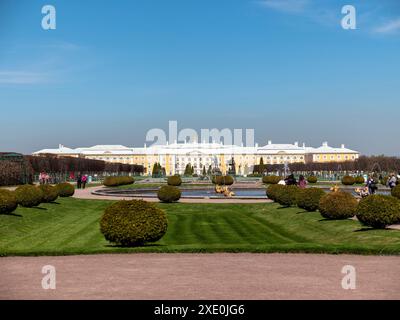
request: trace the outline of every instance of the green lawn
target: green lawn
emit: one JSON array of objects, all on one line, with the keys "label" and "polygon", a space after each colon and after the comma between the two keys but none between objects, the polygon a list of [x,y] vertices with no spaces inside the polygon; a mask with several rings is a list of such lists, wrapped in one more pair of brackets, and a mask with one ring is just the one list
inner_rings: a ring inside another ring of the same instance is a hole
[{"label": "green lawn", "polygon": [[155,244],[137,248],[123,248],[110,245],[99,231],[99,220],[104,208],[112,202],[96,200],[80,200],[72,198],[58,200],[59,204],[43,204],[37,209],[18,208],[13,215],[0,215],[0,255],[53,255],[118,252],[291,252],[348,253],[373,254],[400,254],[400,230],[375,230],[363,229],[359,223],[353,220],[337,221],[324,220],[318,213],[307,213],[297,208],[280,208],[275,204],[160,204],[168,213],[169,223],[168,231],[164,238]]}]

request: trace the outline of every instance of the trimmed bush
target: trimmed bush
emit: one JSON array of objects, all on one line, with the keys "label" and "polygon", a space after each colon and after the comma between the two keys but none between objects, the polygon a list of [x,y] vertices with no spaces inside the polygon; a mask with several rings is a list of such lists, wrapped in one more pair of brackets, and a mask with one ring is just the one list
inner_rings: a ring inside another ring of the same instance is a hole
[{"label": "trimmed bush", "polygon": [[363,176],[359,176],[355,177],[355,183],[358,184],[364,184],[365,182],[365,180]]},{"label": "trimmed bush", "polygon": [[355,197],[354,197],[349,193],[341,191],[333,192],[324,195],[321,199],[319,205],[319,210],[322,216],[327,219],[345,219],[353,217],[356,213],[358,202]]},{"label": "trimmed bush", "polygon": [[17,201],[18,204],[24,207],[35,207],[37,206],[42,202],[43,198],[43,193],[40,189],[35,186],[31,185],[22,185],[24,186],[20,186],[15,190],[15,194]]},{"label": "trimmed bush", "polygon": [[390,196],[380,195],[370,195],[359,202],[357,209],[357,217],[360,222],[364,225],[369,226],[375,228],[385,228],[389,225],[394,224],[400,222],[400,201],[394,197]]},{"label": "trimmed bush", "polygon": [[180,176],[169,176],[167,180],[167,184],[171,186],[180,186],[182,183],[182,178],[181,180]]},{"label": "trimmed bush", "polygon": [[69,183],[61,183],[56,186],[56,187],[58,191],[58,195],[61,197],[70,197],[74,195],[75,189],[73,185]]},{"label": "trimmed bush", "polygon": [[282,178],[278,176],[272,175],[268,176],[263,176],[262,181],[265,184],[278,184],[279,181],[283,179]]},{"label": "trimmed bush", "polygon": [[53,202],[58,198],[59,194],[57,187],[49,185],[41,185],[38,187],[43,193],[43,195],[42,202],[47,203]]},{"label": "trimmed bush", "polygon": [[279,193],[282,191],[285,186],[283,185],[276,184],[272,184],[268,186],[266,190],[266,194],[268,198],[274,201],[277,201],[278,196],[279,198]]},{"label": "trimmed bush", "polygon": [[310,212],[315,211],[319,208],[319,203],[321,199],[325,194],[325,193],[322,189],[318,188],[308,188],[304,189],[299,189],[297,194],[296,201],[297,204],[299,208],[303,209]]},{"label": "trimmed bush", "polygon": [[117,177],[109,176],[111,177],[106,177],[103,182],[103,185],[109,187],[114,187],[124,185],[129,185],[134,183],[134,178],[129,176],[123,176]]},{"label": "trimmed bush", "polygon": [[356,181],[354,177],[350,176],[344,176],[341,181],[343,185],[354,185]]},{"label": "trimmed bush", "polygon": [[307,179],[308,183],[313,184],[317,183],[318,179],[316,176],[309,176]]},{"label": "trimmed bush", "polygon": [[212,182],[213,184],[222,185],[232,185],[234,182],[234,180],[232,176],[227,175],[225,176],[215,176],[212,178]]},{"label": "trimmed bush", "polygon": [[296,185],[285,185],[277,194],[276,201],[281,205],[287,207],[289,207],[296,204],[296,200],[299,189]]},{"label": "trimmed bush", "polygon": [[157,195],[160,201],[164,202],[169,203],[175,202],[179,200],[181,196],[181,192],[178,187],[172,186],[163,186],[158,190]]},{"label": "trimmed bush", "polygon": [[384,177],[380,180],[380,182],[381,184],[385,186],[386,186],[387,182],[389,178],[390,177],[386,176]]},{"label": "trimmed bush", "polygon": [[14,211],[17,207],[18,205],[16,197],[14,193],[14,192],[8,190],[2,189],[0,189],[0,214],[9,214]]},{"label": "trimmed bush", "polygon": [[154,204],[140,200],[133,200],[129,201],[119,201],[107,207],[100,221],[100,230],[107,240],[118,245],[127,246],[139,246],[149,242],[155,242],[162,238],[166,233],[168,224],[167,217],[164,211]]},{"label": "trimmed bush", "polygon": [[392,196],[397,198],[400,199],[400,185],[395,186],[391,191],[391,194]]}]

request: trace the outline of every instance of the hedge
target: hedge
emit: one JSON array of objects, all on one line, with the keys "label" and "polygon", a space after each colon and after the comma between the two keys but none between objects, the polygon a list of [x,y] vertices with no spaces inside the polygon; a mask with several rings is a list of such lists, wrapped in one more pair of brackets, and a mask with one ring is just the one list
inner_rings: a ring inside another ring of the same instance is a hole
[{"label": "hedge", "polygon": [[59,191],[57,187],[49,185],[40,185],[38,188],[42,191],[43,195],[42,202],[47,203],[53,202],[57,199],[59,195]]},{"label": "hedge", "polygon": [[146,243],[158,241],[165,235],[168,225],[168,221],[165,212],[154,204],[140,200],[133,200],[129,201],[119,201],[107,207],[100,221],[100,229],[106,240],[121,246],[140,246]]},{"label": "hedge", "polygon": [[391,191],[391,194],[392,196],[397,198],[400,199],[400,185],[395,186]]},{"label": "hedge", "polygon": [[340,191],[329,193],[322,197],[319,204],[319,210],[322,216],[327,219],[345,219],[353,217],[356,213],[358,202],[354,196],[349,193]]},{"label": "hedge", "polygon": [[56,186],[58,191],[59,196],[62,197],[70,197],[74,195],[75,189],[73,185],[69,183],[61,183]]},{"label": "hedge", "polygon": [[18,204],[24,207],[35,207],[41,204],[43,200],[43,194],[42,190],[41,190],[35,186],[31,185],[22,185],[24,186],[20,186],[15,190],[15,194]]},{"label": "hedge", "polygon": [[355,178],[351,176],[344,176],[341,181],[343,185],[354,185],[356,182]]},{"label": "hedge", "polygon": [[283,179],[282,178],[278,176],[272,175],[268,175],[270,176],[263,176],[262,181],[265,184],[278,184],[279,181]]},{"label": "hedge", "polygon": [[369,226],[373,228],[385,228],[389,225],[397,223],[400,223],[400,201],[396,198],[391,196],[379,195],[371,195],[359,201],[357,209],[357,217],[360,222],[364,225]]},{"label": "hedge", "polygon": [[287,207],[289,207],[296,204],[296,199],[300,188],[295,185],[284,185],[282,189],[281,188],[277,194],[276,199],[276,201],[281,205]]},{"label": "hedge", "polygon": [[306,210],[310,212],[318,210],[319,206],[319,203],[321,199],[325,194],[325,192],[320,188],[308,188],[304,189],[299,189],[296,200],[297,206],[302,209]]},{"label": "hedge", "polygon": [[316,176],[309,176],[307,179],[308,183],[313,184],[317,183],[318,179]]},{"label": "hedge", "polygon": [[2,189],[0,189],[0,214],[9,214],[13,212],[17,207],[18,205],[16,197],[14,192],[8,190]]},{"label": "hedge", "polygon": [[179,200],[181,196],[181,192],[178,187],[172,186],[163,186],[158,190],[157,195],[160,201],[167,203],[170,203],[175,202]]},{"label": "hedge", "polygon": [[109,176],[111,177],[106,177],[103,182],[103,186],[104,185],[108,187],[114,187],[124,185],[129,185],[134,183],[134,178],[129,176],[123,176],[115,177]]},{"label": "hedge", "polygon": [[212,178],[212,182],[213,184],[222,185],[232,185],[234,182],[234,180],[232,176],[227,175],[225,176],[215,176]]},{"label": "hedge", "polygon": [[168,177],[167,182],[168,185],[173,186],[180,186],[182,184],[182,180],[180,176],[175,176],[177,175]]}]

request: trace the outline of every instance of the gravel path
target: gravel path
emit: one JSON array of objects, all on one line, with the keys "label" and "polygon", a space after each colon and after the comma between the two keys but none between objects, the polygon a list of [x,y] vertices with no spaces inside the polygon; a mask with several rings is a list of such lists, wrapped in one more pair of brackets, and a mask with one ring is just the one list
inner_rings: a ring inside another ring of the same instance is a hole
[{"label": "gravel path", "polygon": [[[45,257],[0,257],[0,299],[245,299],[400,299],[400,256],[315,255],[311,254],[223,254],[128,254]],[[41,284],[43,275],[41,271],[44,265],[53,265],[56,269],[56,290],[43,290]],[[344,265],[353,265],[356,269],[356,290],[344,290],[341,285],[344,276],[341,272]]]}]

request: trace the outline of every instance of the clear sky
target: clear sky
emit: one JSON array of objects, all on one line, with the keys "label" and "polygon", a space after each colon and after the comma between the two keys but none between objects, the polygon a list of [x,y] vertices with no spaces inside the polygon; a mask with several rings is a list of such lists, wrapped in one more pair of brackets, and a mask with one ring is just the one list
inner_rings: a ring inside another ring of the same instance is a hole
[{"label": "clear sky", "polygon": [[[146,132],[153,127],[167,129],[168,120],[177,120],[180,128],[255,128],[256,142],[263,145],[269,140],[278,143],[304,142],[308,145],[317,146],[324,140],[335,146],[342,144],[366,154],[400,155],[400,0],[323,1],[311,0],[134,0],[127,1],[73,0],[0,0],[0,151],[14,151],[29,153],[45,147],[57,147],[59,143],[70,147],[89,146],[97,144],[123,144],[129,146],[144,146]],[[344,30],[341,26],[341,7],[346,4],[355,5],[357,12],[357,30]],[[41,26],[42,5],[53,4],[57,11],[57,29],[44,31]]]}]

